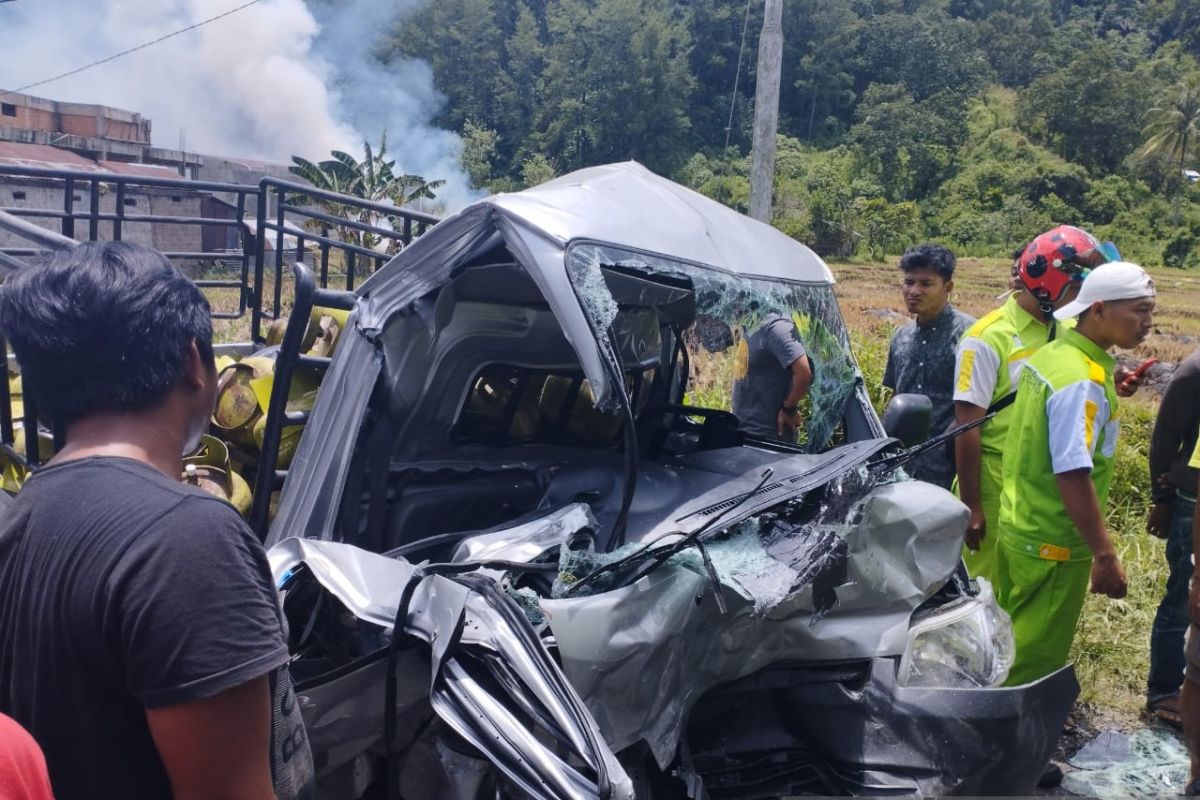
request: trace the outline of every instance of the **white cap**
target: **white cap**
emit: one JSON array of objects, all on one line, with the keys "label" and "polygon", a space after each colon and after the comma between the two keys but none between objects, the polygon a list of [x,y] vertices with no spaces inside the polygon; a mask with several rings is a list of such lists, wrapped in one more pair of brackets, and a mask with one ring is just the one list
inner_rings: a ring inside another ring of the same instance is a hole
[{"label": "white cap", "polygon": [[1127,262],[1110,262],[1095,268],[1084,278],[1079,292],[1076,298],[1054,312],[1054,316],[1058,321],[1076,317],[1097,301],[1112,301],[1156,296],[1156,292],[1153,280],[1141,266]]}]

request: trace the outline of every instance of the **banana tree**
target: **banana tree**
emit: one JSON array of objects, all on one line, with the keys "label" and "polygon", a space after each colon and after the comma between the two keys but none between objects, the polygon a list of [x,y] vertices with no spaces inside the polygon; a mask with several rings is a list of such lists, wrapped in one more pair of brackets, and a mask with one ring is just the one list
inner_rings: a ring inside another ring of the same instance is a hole
[{"label": "banana tree", "polygon": [[[360,198],[371,202],[403,207],[418,199],[435,199],[435,191],[444,184],[444,180],[427,181],[425,177],[397,172],[395,159],[387,159],[386,133],[375,151],[367,141],[363,142],[364,156],[361,161],[345,151],[332,151],[330,159],[314,162],[299,156],[293,156],[289,171],[319,189]],[[322,220],[308,220],[304,224],[307,229],[327,236],[335,230],[340,240],[393,256],[401,246],[399,240],[349,226],[331,224]],[[359,208],[318,198],[301,196],[293,199],[296,204],[315,206],[328,215],[376,227],[384,227],[396,223],[396,217],[380,211]]]}]

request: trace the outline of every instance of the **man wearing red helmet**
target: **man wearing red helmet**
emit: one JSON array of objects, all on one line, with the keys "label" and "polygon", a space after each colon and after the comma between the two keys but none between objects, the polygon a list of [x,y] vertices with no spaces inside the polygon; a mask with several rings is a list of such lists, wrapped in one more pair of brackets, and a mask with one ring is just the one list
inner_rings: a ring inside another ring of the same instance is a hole
[{"label": "man wearing red helmet", "polygon": [[[1002,306],[980,318],[964,335],[956,351],[955,420],[959,425],[979,419],[1015,391],[1022,366],[1053,334],[1053,311],[1073,299],[1085,274],[1092,268],[1118,257],[1115,248],[1077,227],[1063,225],[1043,233],[1017,252],[1014,270],[1020,287]],[[1001,456],[1013,412],[1002,406],[990,421],[955,438],[955,455],[959,495],[970,510],[964,557],[971,576],[983,576],[995,583],[996,537],[986,535],[997,527],[1001,487]]]},{"label": "man wearing red helmet", "polygon": [[1078,322],[1032,356],[1023,368],[1005,446],[998,530],[990,534],[997,540],[996,599],[1011,617],[1016,648],[1007,683],[1014,686],[1037,680],[1065,665],[1090,583],[1091,592],[1119,599],[1126,595],[1127,581],[1104,520],[1120,426],[1112,347],[1135,348],[1151,331],[1157,295],[1152,278],[1137,264],[1114,262],[1099,266],[1086,277],[1076,299],[1054,312],[1059,321],[1078,317]]}]

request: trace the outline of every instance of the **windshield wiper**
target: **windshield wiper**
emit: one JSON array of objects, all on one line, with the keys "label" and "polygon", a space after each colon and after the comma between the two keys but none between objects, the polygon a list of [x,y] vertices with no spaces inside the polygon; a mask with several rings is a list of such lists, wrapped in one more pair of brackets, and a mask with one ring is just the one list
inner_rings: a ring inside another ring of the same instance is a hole
[{"label": "windshield wiper", "polygon": [[[671,557],[693,545],[699,546],[703,564],[713,585],[719,607],[724,614],[725,603],[716,571],[700,538],[721,520],[755,495],[764,486],[775,472],[770,466],[762,472],[759,483],[751,490],[744,493],[731,504],[695,531],[686,535],[676,543],[655,548],[660,538],[624,558],[598,568],[564,590],[564,596],[569,596],[577,592],[580,587],[593,581],[602,575],[618,571],[642,561],[646,562],[637,567],[625,579],[619,579],[614,588],[630,585],[660,566]],[[672,532],[663,536],[677,535],[682,532]]]},{"label": "windshield wiper", "polygon": [[979,427],[996,415],[998,410],[986,414],[980,418],[948,430],[914,447],[906,449],[895,455],[874,462],[868,465],[868,469],[876,476],[884,475],[912,461],[923,454],[940,446],[944,446],[945,442],[967,431]]}]

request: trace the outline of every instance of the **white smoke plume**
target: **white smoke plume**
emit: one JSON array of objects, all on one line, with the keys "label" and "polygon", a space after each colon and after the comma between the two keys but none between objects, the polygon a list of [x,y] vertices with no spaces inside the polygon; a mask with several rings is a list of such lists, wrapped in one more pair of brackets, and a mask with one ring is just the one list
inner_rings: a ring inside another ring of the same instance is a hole
[{"label": "white smoke plume", "polygon": [[[475,197],[460,163],[461,142],[455,134],[436,128],[431,121],[444,100],[434,87],[431,71],[421,61],[382,66],[373,56],[380,35],[388,32],[403,4],[390,0],[310,0],[266,0],[215,22],[70,77],[28,90],[30,94],[63,101],[111,105],[141,113],[152,120],[154,144],[175,150],[183,137],[188,151],[288,163],[293,154],[320,161],[336,148],[361,157],[363,139],[375,146],[386,128],[390,154],[401,171],[447,181],[438,198],[452,210]],[[8,90],[52,76],[153,39],[240,5],[239,0],[19,0],[0,4],[0,90]]]}]

